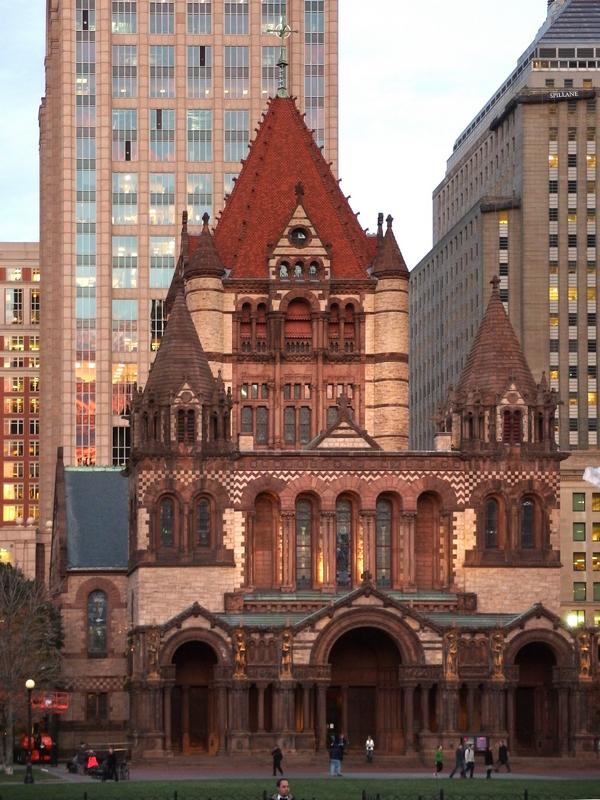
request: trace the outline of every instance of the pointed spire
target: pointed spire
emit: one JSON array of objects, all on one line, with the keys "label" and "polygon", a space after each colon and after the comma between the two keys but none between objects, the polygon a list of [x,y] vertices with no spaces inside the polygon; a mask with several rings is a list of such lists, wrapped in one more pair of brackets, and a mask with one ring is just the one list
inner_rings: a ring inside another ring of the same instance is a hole
[{"label": "pointed spire", "polygon": [[183,283],[178,283],[174,292],[175,296],[167,325],[144,391],[146,397],[153,395],[157,404],[167,404],[171,396],[175,395],[186,380],[197,396],[208,400],[212,399],[215,386],[215,381],[199,339],[185,300]]},{"label": "pointed spire", "polygon": [[389,214],[386,219],[387,226],[385,234],[383,234],[383,213],[378,214],[377,233],[377,249],[372,269],[373,275],[378,277],[395,275],[408,277],[408,270],[392,229],[393,217]]},{"label": "pointed spire", "polygon": [[206,276],[211,276],[222,277],[224,273],[224,268],[216,249],[213,236],[210,231],[209,224],[210,215],[206,212],[202,216],[203,226],[200,235],[195,238],[195,248],[184,270],[184,278],[186,281],[193,277]]},{"label": "pointed spire", "polygon": [[480,392],[484,395],[502,395],[512,382],[521,394],[533,401],[536,396],[536,386],[530,369],[525,359],[521,346],[500,298],[498,276],[491,279],[492,291],[488,304],[474,342],[467,359],[456,390],[466,398],[469,392]]}]

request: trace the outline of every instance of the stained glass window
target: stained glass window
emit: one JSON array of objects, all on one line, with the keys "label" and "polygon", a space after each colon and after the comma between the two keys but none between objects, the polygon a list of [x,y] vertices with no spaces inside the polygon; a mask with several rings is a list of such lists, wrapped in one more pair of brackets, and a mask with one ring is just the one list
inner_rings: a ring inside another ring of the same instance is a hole
[{"label": "stained glass window", "polygon": [[312,525],[312,510],[310,502],[306,500],[299,500],[296,506],[296,584],[297,588],[309,588],[312,583],[311,577],[312,567],[311,545]]},{"label": "stained glass window", "polygon": [[352,524],[352,508],[351,503],[347,500],[338,500],[336,504],[336,584],[339,586],[349,586],[351,583],[351,546]]},{"label": "stained glass window", "polygon": [[88,597],[87,611],[88,617],[88,653],[92,655],[102,655],[106,654],[107,646],[107,600],[106,595],[102,590],[98,590],[91,593]]},{"label": "stained glass window", "polygon": [[377,501],[376,510],[376,581],[379,586],[391,586],[391,535],[392,513],[392,506],[390,501],[386,499],[382,499]]}]

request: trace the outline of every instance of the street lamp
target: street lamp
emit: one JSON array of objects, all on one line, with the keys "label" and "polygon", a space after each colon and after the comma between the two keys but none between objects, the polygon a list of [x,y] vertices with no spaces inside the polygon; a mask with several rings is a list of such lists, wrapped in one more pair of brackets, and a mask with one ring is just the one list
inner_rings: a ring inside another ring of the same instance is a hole
[{"label": "street lamp", "polygon": [[24,783],[26,784],[30,784],[34,783],[31,760],[32,756],[32,725],[31,698],[32,692],[35,687],[35,681],[31,678],[26,680],[25,685],[27,692],[28,725],[27,740],[27,759]]}]

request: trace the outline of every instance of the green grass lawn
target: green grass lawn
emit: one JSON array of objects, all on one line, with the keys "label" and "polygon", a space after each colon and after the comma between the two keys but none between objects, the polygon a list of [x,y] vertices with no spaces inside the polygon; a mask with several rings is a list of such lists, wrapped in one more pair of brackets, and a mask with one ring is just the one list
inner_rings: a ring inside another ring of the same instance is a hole
[{"label": "green grass lawn", "polygon": [[[600,798],[600,780],[502,780],[497,778],[490,781],[480,778],[469,781],[441,779],[362,779],[358,778],[322,779],[292,779],[291,788],[297,800],[361,800],[364,789],[370,800],[394,800],[440,800],[442,789],[444,800],[461,800],[467,798],[524,800],[527,789],[529,800],[573,800],[581,798]],[[273,779],[245,779],[189,781],[150,781],[138,782],[67,784],[2,785],[0,776],[0,800],[105,800],[209,800],[261,800],[264,789],[270,795],[274,787]]]},{"label": "green grass lawn", "polygon": [[[0,784],[23,784],[24,778],[24,768],[15,766],[15,770],[13,775],[7,775],[2,771],[0,771]],[[34,782],[59,782],[60,780],[57,776],[41,770],[37,767],[33,767]],[[0,798],[2,795],[2,791],[0,787]]]}]

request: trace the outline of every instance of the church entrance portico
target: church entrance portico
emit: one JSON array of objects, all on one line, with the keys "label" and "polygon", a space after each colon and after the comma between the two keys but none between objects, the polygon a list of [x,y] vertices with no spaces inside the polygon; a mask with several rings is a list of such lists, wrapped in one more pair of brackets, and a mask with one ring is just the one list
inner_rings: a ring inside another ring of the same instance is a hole
[{"label": "church entrance portico", "polygon": [[217,710],[215,703],[214,680],[214,667],[217,663],[217,657],[211,646],[206,643],[197,641],[188,641],[181,645],[174,654],[172,661],[175,667],[175,683],[171,692],[171,718],[172,724],[171,743],[173,750],[186,754],[201,753],[215,753],[219,745]]}]

